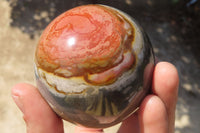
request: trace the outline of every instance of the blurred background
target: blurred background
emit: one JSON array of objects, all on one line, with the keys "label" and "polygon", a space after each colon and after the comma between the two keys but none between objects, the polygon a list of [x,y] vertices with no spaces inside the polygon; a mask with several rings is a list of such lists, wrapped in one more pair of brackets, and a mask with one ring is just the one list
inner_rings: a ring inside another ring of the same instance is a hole
[{"label": "blurred background", "polygon": [[[159,58],[160,61],[167,61],[173,63],[178,69],[180,78],[180,82],[178,102],[176,110],[176,129],[175,133],[199,133],[200,129],[200,120],[199,116],[200,108],[200,0],[118,0],[0,0],[0,86],[0,133],[25,133],[26,131],[25,124],[22,118],[22,115],[13,101],[11,97],[11,87],[17,83],[24,82],[35,85],[33,66],[34,56],[34,51],[41,33],[50,21],[63,12],[75,6],[86,4],[94,4],[98,3],[113,6],[127,13],[137,19],[149,36],[150,39],[154,48],[155,55]],[[66,133],[70,133],[74,131],[74,127],[72,124],[65,122]],[[106,133],[115,133],[119,125],[106,129]]]}]

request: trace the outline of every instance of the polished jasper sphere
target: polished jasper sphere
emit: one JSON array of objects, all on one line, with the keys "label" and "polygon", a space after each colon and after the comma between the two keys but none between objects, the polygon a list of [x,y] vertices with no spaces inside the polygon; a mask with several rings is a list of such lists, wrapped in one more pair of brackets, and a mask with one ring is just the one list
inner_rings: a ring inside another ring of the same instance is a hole
[{"label": "polished jasper sphere", "polygon": [[154,58],[151,45],[147,37],[135,20],[123,12],[111,7],[100,5],[86,5],[74,8],[63,13],[50,23],[41,36],[35,54],[35,70],[37,85],[43,97],[44,97],[55,112],[64,119],[73,123],[87,127],[100,128],[109,127],[122,121],[137,110],[141,102],[148,92],[151,87],[152,75],[154,67]]}]

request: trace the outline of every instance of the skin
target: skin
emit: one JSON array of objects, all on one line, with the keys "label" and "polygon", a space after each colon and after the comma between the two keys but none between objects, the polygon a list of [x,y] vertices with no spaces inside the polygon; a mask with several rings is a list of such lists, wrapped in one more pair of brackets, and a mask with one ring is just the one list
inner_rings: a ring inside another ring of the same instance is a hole
[{"label": "skin", "polygon": [[[177,69],[171,64],[166,62],[161,62],[156,65],[153,78],[152,85],[152,94],[149,94],[143,101],[140,106],[139,110],[124,121],[119,129],[118,133],[173,133],[174,131],[175,114],[175,110],[177,99],[179,81]],[[12,96],[15,102],[19,108],[23,113],[23,117],[26,123],[27,129],[27,133],[64,133],[63,124],[62,119],[55,114],[46,102],[42,97],[38,91],[37,88],[29,84],[22,83],[15,85],[12,89]],[[92,129],[81,127],[76,127],[75,133],[103,133],[103,129]]]}]

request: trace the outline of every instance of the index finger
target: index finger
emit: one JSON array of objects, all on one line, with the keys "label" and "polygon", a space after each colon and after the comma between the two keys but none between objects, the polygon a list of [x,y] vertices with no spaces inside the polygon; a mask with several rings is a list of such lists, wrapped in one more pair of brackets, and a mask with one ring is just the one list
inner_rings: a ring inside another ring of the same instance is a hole
[{"label": "index finger", "polygon": [[175,66],[169,63],[165,62],[161,62],[156,65],[154,73],[152,88],[153,93],[159,97],[163,102],[165,104],[168,115],[169,125],[169,133],[174,132],[175,113],[176,104],[177,100],[178,91],[179,81],[178,72]]}]

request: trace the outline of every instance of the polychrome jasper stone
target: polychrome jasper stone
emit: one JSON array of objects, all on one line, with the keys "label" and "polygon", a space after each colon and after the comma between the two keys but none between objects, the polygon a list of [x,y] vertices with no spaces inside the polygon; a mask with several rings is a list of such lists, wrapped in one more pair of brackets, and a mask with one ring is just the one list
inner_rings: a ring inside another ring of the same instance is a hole
[{"label": "polychrome jasper stone", "polygon": [[141,102],[148,92],[151,87],[152,75],[154,68],[154,57],[151,45],[148,38],[136,21],[131,17],[125,13],[117,9],[108,6],[100,5],[84,5],[72,9],[65,12],[52,21],[47,27],[42,34],[36,49],[35,56],[35,70],[37,86],[42,95],[57,114],[66,120],[79,125],[95,128],[105,128],[116,124],[122,121],[137,110]]}]

